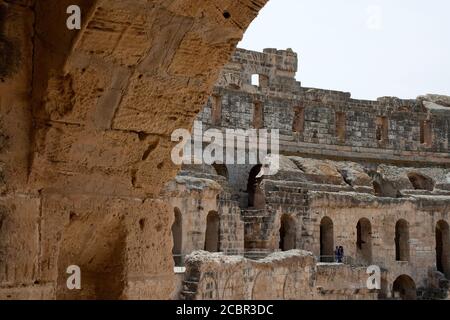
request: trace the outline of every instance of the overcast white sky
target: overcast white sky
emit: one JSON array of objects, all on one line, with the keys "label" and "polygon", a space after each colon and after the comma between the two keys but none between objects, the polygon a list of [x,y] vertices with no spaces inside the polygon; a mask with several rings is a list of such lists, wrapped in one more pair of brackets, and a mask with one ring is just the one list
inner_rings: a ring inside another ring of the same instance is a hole
[{"label": "overcast white sky", "polygon": [[450,0],[270,0],[247,31],[238,47],[260,51],[264,48],[292,49],[299,54],[299,70],[296,77],[304,86],[338,90],[351,92],[353,98],[372,99],[382,96],[396,96],[402,98],[413,98],[426,93],[450,94]]}]

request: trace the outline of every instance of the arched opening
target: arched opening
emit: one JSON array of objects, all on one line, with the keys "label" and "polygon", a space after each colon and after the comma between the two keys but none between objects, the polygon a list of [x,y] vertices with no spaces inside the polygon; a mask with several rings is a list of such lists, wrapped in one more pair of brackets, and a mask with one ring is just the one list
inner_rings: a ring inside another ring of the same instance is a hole
[{"label": "arched opening", "polygon": [[261,170],[262,166],[263,165],[255,165],[251,170],[249,174],[247,186],[248,200],[248,207],[258,207],[264,206],[264,197],[262,197],[261,189],[260,189],[259,185],[261,181],[261,177],[257,178],[257,177]]},{"label": "arched opening", "polygon": [[450,278],[450,242],[449,225],[446,221],[440,220],[436,225],[435,231],[436,243],[436,262],[437,270],[443,273],[448,278]]},{"label": "arched opening", "polygon": [[172,253],[175,265],[176,266],[182,266],[183,264],[182,249],[182,216],[180,211],[177,207],[174,210],[174,222],[172,226],[172,230],[173,244]]},{"label": "arched opening", "polygon": [[395,230],[395,245],[396,261],[409,261],[409,226],[407,221],[402,219],[396,223]]},{"label": "arched opening", "polygon": [[356,243],[357,251],[357,259],[364,263],[370,264],[372,260],[372,235],[371,224],[369,220],[365,218],[363,218],[358,221],[356,229],[357,229],[357,239]]},{"label": "arched opening", "polygon": [[[61,241],[58,253],[57,275],[55,293],[57,300],[111,300],[120,299],[126,287],[125,278],[126,271],[123,263],[118,263],[128,255],[126,242],[127,234],[123,222],[124,215],[111,216],[107,217],[101,214],[93,214],[83,215],[72,212],[70,216],[70,221],[61,232]],[[67,286],[67,267],[75,263],[81,270],[81,290],[69,290]]]},{"label": "arched opening", "polygon": [[296,232],[295,219],[287,215],[282,215],[280,222],[280,227],[279,234],[280,238],[279,247],[282,251],[287,251],[295,249],[296,245]]},{"label": "arched opening", "polygon": [[435,183],[434,183],[433,179],[424,175],[420,174],[416,172],[410,172],[412,173],[408,173],[408,177],[415,190],[424,190],[433,191]]},{"label": "arched opening", "polygon": [[252,74],[251,77],[251,85],[259,87],[260,85],[260,75],[258,74]]},{"label": "arched opening", "polygon": [[223,164],[213,163],[212,165],[214,168],[218,176],[219,175],[224,177],[228,180],[229,175],[228,174],[228,170],[225,164]]},{"label": "arched opening", "polygon": [[334,262],[334,229],[332,220],[328,217],[324,217],[320,223],[320,262]]},{"label": "arched opening", "polygon": [[220,219],[218,213],[214,211],[212,211],[208,213],[207,217],[207,221],[205,237],[205,242],[204,249],[205,251],[214,252],[218,252],[219,250],[220,234]]},{"label": "arched opening", "polygon": [[416,287],[415,283],[413,279],[407,275],[401,275],[394,281],[393,286],[393,298],[405,300],[413,300],[417,299],[416,288]]}]

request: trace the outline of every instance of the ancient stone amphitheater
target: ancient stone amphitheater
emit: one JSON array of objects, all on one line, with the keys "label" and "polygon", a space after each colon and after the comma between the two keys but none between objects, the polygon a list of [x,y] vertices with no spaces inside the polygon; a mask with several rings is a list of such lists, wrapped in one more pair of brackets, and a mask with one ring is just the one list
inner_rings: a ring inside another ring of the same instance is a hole
[{"label": "ancient stone amphitheater", "polygon": [[[429,95],[406,101],[386,96],[375,101],[354,100],[348,93],[302,87],[295,79],[298,65],[297,55],[291,50],[266,49],[261,53],[234,48],[266,0],[120,0],[60,0],[50,4],[41,0],[0,1],[0,299],[446,299],[449,293],[450,261],[449,207],[450,203],[450,97]],[[171,158],[173,130],[191,127],[196,119],[207,129],[278,129],[280,134],[280,169],[276,175],[259,175],[262,165],[224,164],[175,166]],[[85,17],[81,31],[70,31],[65,27],[68,5],[79,4]],[[82,283],[80,291],[67,288],[67,266],[80,266]],[[368,266],[380,267],[380,288],[368,288]],[[335,246],[343,246],[345,254],[341,262],[335,260]],[[256,74],[259,83],[251,83]]]}]

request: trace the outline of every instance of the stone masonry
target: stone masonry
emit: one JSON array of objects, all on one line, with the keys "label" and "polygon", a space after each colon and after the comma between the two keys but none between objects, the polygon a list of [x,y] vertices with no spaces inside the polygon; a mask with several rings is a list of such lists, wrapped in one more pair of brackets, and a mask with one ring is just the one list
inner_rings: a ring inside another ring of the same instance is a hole
[{"label": "stone masonry", "polygon": [[[450,177],[449,139],[450,133],[450,97],[428,95],[409,100],[385,97],[370,101],[352,99],[349,93],[302,87],[295,79],[298,66],[297,54],[290,50],[265,49],[263,53],[238,49],[221,73],[209,101],[198,117],[205,129],[214,128],[224,132],[228,128],[247,130],[257,128],[280,129],[280,171],[275,175],[254,179],[260,169],[251,165],[184,165],[168,191],[167,201],[181,211],[183,247],[178,253],[184,256],[185,275],[178,289],[183,299],[251,299],[255,298],[280,299],[442,299],[448,297],[450,270],[450,235],[449,231]],[[366,268],[371,265],[379,266],[382,271],[380,290],[366,290]],[[204,251],[189,254],[195,250],[206,250],[210,231],[218,233],[214,247],[221,253],[209,255]],[[218,212],[219,228],[215,228],[205,216],[211,211]],[[335,246],[343,246],[345,254],[343,263],[336,263]],[[291,293],[291,277],[298,277],[292,284],[297,288]],[[196,186],[195,191],[186,192],[192,185]],[[171,196],[175,189],[180,198]],[[192,209],[195,200],[197,210]]]}]

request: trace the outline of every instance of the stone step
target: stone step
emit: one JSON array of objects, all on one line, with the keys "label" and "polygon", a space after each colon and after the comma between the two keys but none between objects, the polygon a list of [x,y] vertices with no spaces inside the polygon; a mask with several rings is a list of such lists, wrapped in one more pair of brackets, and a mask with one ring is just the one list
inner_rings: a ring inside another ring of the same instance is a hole
[{"label": "stone step", "polygon": [[181,291],[180,295],[180,299],[183,300],[195,300],[196,292],[186,291]]},{"label": "stone step", "polygon": [[190,281],[183,281],[183,286],[182,284],[183,290],[184,291],[189,291],[196,292],[198,288],[198,282]]}]

